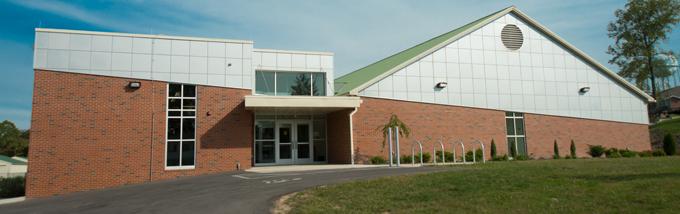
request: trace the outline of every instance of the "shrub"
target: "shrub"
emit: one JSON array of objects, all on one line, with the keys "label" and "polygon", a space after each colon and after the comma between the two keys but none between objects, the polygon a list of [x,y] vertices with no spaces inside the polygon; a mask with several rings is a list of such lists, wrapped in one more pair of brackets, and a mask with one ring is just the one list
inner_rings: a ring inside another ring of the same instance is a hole
[{"label": "shrub", "polygon": [[554,142],[554,152],[553,159],[560,159],[559,150],[556,139]]},{"label": "shrub", "polygon": [[525,160],[532,160],[533,158],[527,155],[519,155],[515,157],[514,160],[522,161]]},{"label": "shrub", "polygon": [[[475,149],[475,157],[476,161],[482,161],[482,151],[481,149],[477,149],[476,151]],[[473,153],[472,151],[468,151],[465,156],[466,161],[471,162],[473,161]]]},{"label": "shrub", "polygon": [[603,146],[599,145],[589,145],[589,150],[588,154],[592,156],[593,157],[600,157],[604,154],[605,150],[605,148]]},{"label": "shrub", "polygon": [[624,150],[620,150],[619,153],[620,153],[622,157],[631,158],[631,157],[635,157],[639,154],[637,152],[629,150],[630,149],[626,149]]},{"label": "shrub", "polygon": [[371,164],[385,164],[387,163],[385,159],[381,156],[375,156],[370,159]]},{"label": "shrub", "polygon": [[25,178],[22,176],[16,176],[18,177],[0,178],[0,198],[4,198],[17,197],[24,196],[25,192]]},{"label": "shrub", "polygon": [[494,157],[493,156],[492,161],[505,161],[509,160],[508,156],[506,155],[502,155],[504,156],[500,156]]},{"label": "shrub", "polygon": [[[403,155],[401,158],[401,163],[412,163],[412,155]],[[427,163],[429,162],[431,157],[430,154],[431,153],[423,153],[423,163]],[[420,162],[420,153],[416,153],[414,159],[415,157],[415,163],[419,164]]]},{"label": "shrub", "polygon": [[[426,163],[430,162],[431,158],[431,154],[427,152],[426,152],[422,154],[423,158],[423,162]],[[419,162],[419,157],[420,153],[416,154],[416,159],[417,161],[415,162]]]},{"label": "shrub", "polygon": [[575,159],[577,158],[576,153],[576,149],[575,144],[573,140],[571,140],[570,151],[571,158]]},{"label": "shrub", "polygon": [[651,157],[653,156],[653,152],[649,150],[645,151],[643,151],[638,153],[639,156],[642,157]]},{"label": "shrub", "polygon": [[606,149],[604,153],[607,158],[620,158],[621,156],[621,155],[618,149],[614,148],[608,148],[610,149]]},{"label": "shrub", "polygon": [[[412,156],[410,155],[402,155],[400,158],[400,162],[403,163],[412,163]],[[416,158],[418,157],[417,155]]]},{"label": "shrub", "polygon": [[664,156],[667,154],[662,150],[656,150],[652,152],[652,156]]},{"label": "shrub", "polygon": [[676,154],[677,150],[676,149],[676,143],[674,138],[672,134],[669,133],[665,135],[663,139],[663,149],[666,154],[667,155],[671,156]]},{"label": "shrub", "polygon": [[497,156],[497,152],[496,145],[493,139],[491,141],[490,151],[492,159],[495,159]]},{"label": "shrub", "polygon": [[[444,152],[445,161],[448,162],[453,162],[453,153],[451,152]],[[441,162],[442,161],[441,158],[441,151],[438,151],[437,154],[436,158],[437,162]]]}]

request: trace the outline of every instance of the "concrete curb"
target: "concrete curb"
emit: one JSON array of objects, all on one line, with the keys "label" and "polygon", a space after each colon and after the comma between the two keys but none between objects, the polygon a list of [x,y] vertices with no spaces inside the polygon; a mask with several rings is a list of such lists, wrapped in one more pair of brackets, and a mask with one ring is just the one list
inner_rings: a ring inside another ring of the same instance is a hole
[{"label": "concrete curb", "polygon": [[21,202],[25,200],[25,197],[21,196],[23,197],[8,198],[4,199],[0,199],[0,205],[8,204],[13,203]]}]

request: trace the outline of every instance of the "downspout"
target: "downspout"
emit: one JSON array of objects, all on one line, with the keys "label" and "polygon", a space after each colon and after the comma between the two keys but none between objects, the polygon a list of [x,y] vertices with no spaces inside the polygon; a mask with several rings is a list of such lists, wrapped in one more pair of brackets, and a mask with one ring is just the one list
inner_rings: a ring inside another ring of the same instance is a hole
[{"label": "downspout", "polygon": [[351,161],[351,165],[354,166],[355,164],[355,160],[354,162],[355,157],[354,152],[354,148],[353,129],[353,116],[358,110],[358,108],[356,106],[353,111],[349,114],[349,122],[350,140],[350,149]]}]

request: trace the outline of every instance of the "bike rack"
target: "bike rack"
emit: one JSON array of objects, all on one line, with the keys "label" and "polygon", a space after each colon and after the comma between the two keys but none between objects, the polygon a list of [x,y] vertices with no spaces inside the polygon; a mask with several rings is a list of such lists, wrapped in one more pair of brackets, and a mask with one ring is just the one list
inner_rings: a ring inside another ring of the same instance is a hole
[{"label": "bike rack", "polygon": [[415,166],[415,144],[416,142],[419,147],[420,151],[420,166],[423,166],[423,150],[422,143],[416,140],[414,144],[413,143],[411,147],[412,153],[412,157],[411,162],[412,160],[412,165]]},{"label": "bike rack", "polygon": [[465,163],[465,149],[463,143],[463,141],[459,139],[459,140],[452,142],[451,143],[452,147],[453,163],[455,164],[457,160],[456,159],[456,143],[457,143],[461,146],[463,154],[462,156],[463,160],[463,163]]},{"label": "bike rack", "polygon": [[[481,141],[477,140],[476,140],[473,142],[479,143],[480,147],[482,151],[482,163],[485,163],[486,161],[485,153],[484,152],[485,148],[483,143]],[[475,155],[476,151],[477,150],[473,149],[473,163],[476,163],[476,153]]]},{"label": "bike rack", "polygon": [[[444,143],[443,145],[441,138],[438,142],[440,146],[442,154],[441,153],[442,160],[442,164],[445,164],[445,150]],[[433,144],[433,163],[436,164],[437,164],[437,162],[436,158],[437,158],[436,144],[437,143]]]}]

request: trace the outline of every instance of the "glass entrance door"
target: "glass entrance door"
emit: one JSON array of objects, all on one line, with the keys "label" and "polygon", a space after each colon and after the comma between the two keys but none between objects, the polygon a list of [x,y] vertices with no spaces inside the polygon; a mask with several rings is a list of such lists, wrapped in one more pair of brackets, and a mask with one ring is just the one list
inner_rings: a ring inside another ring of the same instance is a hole
[{"label": "glass entrance door", "polygon": [[311,153],[312,149],[311,138],[311,126],[309,122],[297,121],[281,121],[277,123],[277,158],[276,164],[294,164],[309,163],[313,162]]}]

